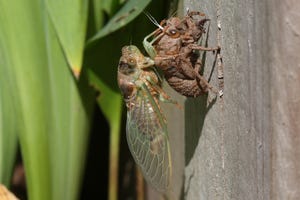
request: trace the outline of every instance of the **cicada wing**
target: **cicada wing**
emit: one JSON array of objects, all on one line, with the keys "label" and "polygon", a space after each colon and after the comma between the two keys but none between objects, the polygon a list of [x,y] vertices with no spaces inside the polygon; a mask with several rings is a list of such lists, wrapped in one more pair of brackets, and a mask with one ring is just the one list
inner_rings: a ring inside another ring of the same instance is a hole
[{"label": "cicada wing", "polygon": [[142,90],[140,96],[136,98],[135,105],[127,112],[127,121],[126,132],[128,144],[135,161],[139,165],[146,180],[158,190],[163,192],[169,188],[171,176],[171,161],[168,137],[167,132],[166,125],[163,117],[156,102],[147,89],[146,90]]}]

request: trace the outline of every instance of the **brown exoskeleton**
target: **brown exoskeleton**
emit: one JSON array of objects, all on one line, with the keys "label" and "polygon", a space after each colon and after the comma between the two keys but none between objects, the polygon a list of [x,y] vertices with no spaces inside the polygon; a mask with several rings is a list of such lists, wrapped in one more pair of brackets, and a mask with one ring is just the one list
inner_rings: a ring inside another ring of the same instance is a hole
[{"label": "brown exoskeleton", "polygon": [[[207,51],[216,51],[220,49],[219,47],[209,48],[198,45],[198,41],[205,32],[205,23],[210,19],[203,18],[198,20],[194,19],[194,15],[204,16],[204,14],[197,12],[190,12],[182,19],[176,17],[172,17],[166,20],[164,20],[159,24],[155,22],[158,27],[154,32],[145,37],[143,44],[147,52],[154,61],[156,66],[162,70],[165,78],[171,87],[181,94],[188,97],[196,97],[211,90],[216,93],[216,91],[200,73],[202,65],[200,58],[196,51],[198,50]],[[146,41],[151,37],[154,37],[151,42]]]}]

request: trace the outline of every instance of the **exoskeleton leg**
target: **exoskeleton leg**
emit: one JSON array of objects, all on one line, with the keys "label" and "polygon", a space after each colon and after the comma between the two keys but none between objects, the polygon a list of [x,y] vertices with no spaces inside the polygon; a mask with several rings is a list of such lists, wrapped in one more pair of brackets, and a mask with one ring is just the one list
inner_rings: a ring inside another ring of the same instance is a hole
[{"label": "exoskeleton leg", "polygon": [[220,49],[220,47],[219,46],[215,47],[205,47],[195,44],[190,44],[189,47],[190,48],[194,50],[209,51],[219,51]]}]

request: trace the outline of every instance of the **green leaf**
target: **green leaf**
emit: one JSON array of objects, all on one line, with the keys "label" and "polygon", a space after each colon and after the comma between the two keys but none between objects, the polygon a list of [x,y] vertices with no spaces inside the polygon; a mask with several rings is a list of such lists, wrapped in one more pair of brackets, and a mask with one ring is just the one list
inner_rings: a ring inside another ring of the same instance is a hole
[{"label": "green leaf", "polygon": [[47,25],[48,31],[47,44],[48,61],[49,75],[51,88],[49,97],[51,102],[51,121],[49,133],[49,138],[52,181],[52,191],[53,199],[72,200],[78,198],[82,173],[84,166],[85,157],[89,133],[92,109],[94,104],[94,93],[88,85],[85,72],[83,71],[79,82],[75,81],[68,68],[68,64],[62,51],[58,40],[51,24]]},{"label": "green leaf", "polygon": [[83,55],[84,45],[86,30],[87,19],[88,9],[88,0],[46,0],[47,4],[47,10],[50,16],[53,23],[61,44],[73,73],[77,78],[79,77],[81,70]]},{"label": "green leaf", "polygon": [[100,4],[104,5],[103,6],[104,11],[110,15],[108,16],[112,16],[112,14],[114,14],[117,10],[118,7],[120,3],[120,0],[107,0],[101,1],[97,0],[99,1],[95,3]]},{"label": "green leaf", "polygon": [[[88,135],[91,114],[93,106],[93,94],[83,76],[77,84],[68,67],[69,62],[66,60],[65,53],[46,12],[46,8],[42,1],[34,0],[30,2],[14,0],[9,1],[0,0],[0,43],[1,53],[5,52],[5,60],[1,62],[1,73],[5,68],[10,70],[1,82],[10,90],[11,96],[15,98],[17,103],[17,118],[14,125],[18,128],[22,155],[25,167],[28,194],[30,200],[49,200],[53,199],[72,200],[77,198],[80,185]],[[8,110],[4,110],[1,116],[11,118]],[[3,95],[1,91],[1,101]],[[11,81],[13,84],[8,85]]]},{"label": "green leaf", "polygon": [[13,165],[15,161],[15,157],[17,146],[17,134],[18,128],[16,125],[18,124],[17,119],[18,116],[16,107],[17,108],[18,104],[15,97],[13,95],[12,89],[15,88],[15,82],[12,78],[11,73],[8,62],[9,62],[7,53],[4,50],[5,48],[1,42],[2,40],[0,33],[0,182],[8,186],[9,186],[13,169]]},{"label": "green leaf", "polygon": [[105,14],[106,14],[111,17],[117,10],[120,5],[120,1],[118,0],[91,0],[89,10],[90,10],[89,15],[89,20],[93,22],[89,24],[92,25],[95,30],[99,30],[103,25],[105,22]]},{"label": "green leaf", "polygon": [[[89,19],[88,29],[89,28],[95,30],[97,30],[101,28],[103,24],[105,19],[104,18],[104,8],[102,1],[98,0],[92,0],[90,5],[89,8],[90,10],[88,19]],[[88,37],[90,36],[88,35],[87,35]]]},{"label": "green leaf", "polygon": [[88,40],[87,45],[89,46],[93,44],[94,42],[107,35],[119,29],[127,24],[137,17],[145,8],[151,1],[152,0],[142,0],[144,1],[138,0],[128,0],[128,1],[117,13],[107,24],[107,25],[98,32],[95,36]]},{"label": "green leaf", "polygon": [[[12,70],[5,79],[15,80],[15,84],[11,88],[12,95],[18,100],[19,104],[18,109],[19,113],[16,125],[20,130],[19,134],[21,145],[22,153],[24,161],[27,179],[29,197],[33,200],[42,199],[46,200],[51,198],[50,169],[47,130],[46,124],[49,119],[46,114],[51,111],[47,108],[50,103],[47,97],[47,91],[49,91],[47,72],[45,68],[46,64],[46,54],[43,48],[46,44],[44,43],[45,39],[41,33],[43,31],[42,14],[40,8],[41,6],[38,1],[32,1],[30,5],[24,1],[18,2],[16,0],[8,1],[2,0],[0,7],[0,19],[1,29],[0,33],[2,51],[6,53],[5,68]],[[4,112],[3,116],[8,116]]]}]

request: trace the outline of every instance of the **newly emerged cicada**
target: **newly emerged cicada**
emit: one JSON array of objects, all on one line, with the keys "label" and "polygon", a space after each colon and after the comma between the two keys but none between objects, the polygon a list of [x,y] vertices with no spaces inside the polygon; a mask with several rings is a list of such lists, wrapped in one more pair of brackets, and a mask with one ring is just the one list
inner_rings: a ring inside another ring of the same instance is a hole
[{"label": "newly emerged cicada", "polygon": [[[159,25],[150,15],[149,17],[158,27],[154,32],[145,37],[143,44],[146,51],[155,62],[155,65],[163,71],[165,79],[172,88],[182,95],[189,97],[196,97],[211,90],[216,92],[208,82],[200,73],[202,66],[201,59],[197,51],[214,51],[219,50],[219,47],[209,48],[198,45],[198,41],[205,32],[205,23],[210,20],[204,18],[197,19],[193,17],[196,16],[204,17],[204,14],[195,11],[193,12],[188,12],[186,16],[182,19],[177,17],[172,17],[166,20],[163,20]],[[149,43],[148,39],[152,37],[153,37]]]},{"label": "newly emerged cicada", "polygon": [[159,104],[160,99],[170,101],[170,98],[164,92],[161,87],[161,82],[158,75],[153,67],[154,61],[148,57],[144,57],[136,46],[131,46],[122,47],[122,55],[118,67],[118,83],[127,108],[127,115],[126,134],[129,147],[135,161],[139,165],[146,180],[158,190],[161,191],[166,191],[170,185],[171,171],[171,163],[170,150],[168,138],[167,123]]}]

